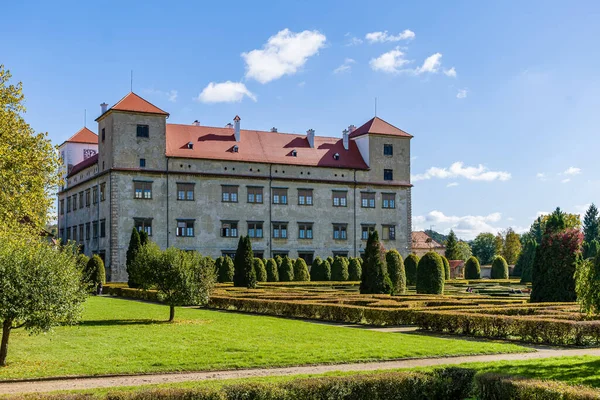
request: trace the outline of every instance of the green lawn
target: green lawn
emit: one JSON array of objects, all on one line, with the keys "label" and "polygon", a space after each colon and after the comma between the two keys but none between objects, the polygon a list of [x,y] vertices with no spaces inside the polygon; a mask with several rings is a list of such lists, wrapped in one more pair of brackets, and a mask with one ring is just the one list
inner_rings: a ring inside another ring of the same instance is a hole
[{"label": "green lawn", "polygon": [[246,315],[206,310],[177,308],[175,323],[162,322],[168,317],[168,307],[164,306],[121,299],[91,297],[86,304],[83,321],[79,326],[57,328],[51,333],[32,337],[23,331],[14,331],[11,335],[7,368],[0,368],[0,380],[24,378],[83,375],[144,373],[172,371],[210,370],[326,363],[337,363],[446,355],[473,354],[528,351],[524,348],[511,344],[436,338],[411,334],[383,333],[271,317]]}]

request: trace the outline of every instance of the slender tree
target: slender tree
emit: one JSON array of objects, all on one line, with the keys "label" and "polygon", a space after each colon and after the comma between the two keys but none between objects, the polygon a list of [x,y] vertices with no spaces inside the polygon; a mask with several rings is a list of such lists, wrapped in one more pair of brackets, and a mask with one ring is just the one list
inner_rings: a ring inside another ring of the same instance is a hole
[{"label": "slender tree", "polygon": [[504,246],[502,255],[510,266],[516,263],[522,248],[521,246],[520,235],[515,232],[510,226],[505,235]]},{"label": "slender tree", "polygon": [[445,280],[450,280],[451,278],[451,276],[450,265],[448,260],[445,256],[441,256],[443,261],[444,269]]},{"label": "slender tree", "polygon": [[385,258],[385,252],[379,241],[378,232],[374,231],[368,236],[367,244],[365,249],[364,262],[362,270],[362,278],[360,286],[360,294],[387,294],[391,293],[393,289],[391,281],[388,274]]},{"label": "slender tree", "polygon": [[239,287],[255,288],[257,283],[256,279],[256,275],[254,267],[254,259],[250,239],[247,237],[241,236],[238,243],[238,249],[237,249],[234,261],[234,275],[233,280],[234,286]]},{"label": "slender tree", "polygon": [[388,272],[392,286],[392,294],[404,294],[406,290],[406,276],[404,264],[403,260],[401,256],[397,250],[393,249],[386,252],[386,263],[388,268]]},{"label": "slender tree", "polygon": [[131,233],[129,244],[126,254],[126,268],[128,276],[128,286],[131,288],[136,288],[140,286],[135,279],[136,272],[134,270],[134,266],[135,258],[141,247],[141,239],[138,231],[134,226]]},{"label": "slender tree", "polygon": [[594,239],[595,240],[593,240],[589,242],[584,242],[583,247],[583,256],[585,259],[590,258],[595,258],[599,253],[600,255],[600,243],[599,241]]},{"label": "slender tree", "polygon": [[532,283],[532,274],[536,251],[538,244],[533,236],[529,236],[524,242],[523,249],[519,257],[515,266],[515,275],[521,276],[521,283]]},{"label": "slender tree", "polygon": [[598,240],[600,235],[599,216],[599,212],[597,207],[592,203],[587,210],[584,216],[583,221],[583,226],[584,242],[590,242],[594,240]]},{"label": "slender tree", "polygon": [[458,245],[458,240],[453,230],[451,230],[449,234],[446,242],[446,246],[445,255],[448,260],[459,260],[461,256]]},{"label": "slender tree", "polygon": [[[496,256],[500,256],[503,254],[504,246],[504,238],[500,232],[499,231],[495,237],[494,243],[495,249],[494,255]],[[493,263],[493,258],[492,261]]]}]

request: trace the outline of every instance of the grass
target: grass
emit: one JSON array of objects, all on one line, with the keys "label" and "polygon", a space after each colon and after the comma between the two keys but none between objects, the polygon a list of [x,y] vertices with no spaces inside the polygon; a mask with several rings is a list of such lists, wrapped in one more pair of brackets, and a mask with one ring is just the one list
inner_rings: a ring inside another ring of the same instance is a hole
[{"label": "grass", "polygon": [[268,367],[326,363],[338,363],[421,357],[520,352],[528,350],[520,346],[502,343],[473,341],[406,334],[377,332],[270,317],[185,308],[177,308],[175,323],[162,322],[168,317],[168,306],[104,297],[92,297],[87,301],[82,322],[78,326],[56,328],[52,333],[32,337],[23,331],[14,331],[11,335],[7,368],[0,368],[0,380],[47,377],[213,370],[258,367]]}]

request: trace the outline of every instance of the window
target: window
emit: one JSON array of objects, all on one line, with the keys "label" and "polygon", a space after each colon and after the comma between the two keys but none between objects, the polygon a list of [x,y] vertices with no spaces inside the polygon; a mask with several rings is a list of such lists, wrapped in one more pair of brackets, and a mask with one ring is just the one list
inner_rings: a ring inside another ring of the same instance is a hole
[{"label": "window", "polygon": [[395,194],[393,193],[383,193],[382,196],[382,208],[387,209],[391,209],[395,208]]},{"label": "window", "polygon": [[313,237],[313,223],[298,223],[299,230],[298,234],[298,238],[303,239],[312,239]]},{"label": "window", "polygon": [[274,258],[278,256],[282,258],[288,257],[289,251],[283,250],[275,250],[273,251],[272,252],[272,257]]},{"label": "window", "polygon": [[67,213],[71,212],[71,205],[72,201],[70,196],[68,196],[67,199]]},{"label": "window", "polygon": [[100,220],[100,236],[101,238],[105,237],[106,233],[106,221],[107,220],[104,219]]},{"label": "window", "polygon": [[263,203],[263,187],[258,187],[248,186],[247,189],[247,202],[250,203],[258,204]]},{"label": "window", "polygon": [[149,129],[148,125],[137,125],[137,131],[136,135],[137,137],[148,138],[149,136]]},{"label": "window", "polygon": [[264,251],[259,251],[261,250],[255,251],[253,249],[253,254],[255,258],[265,259],[264,258]]},{"label": "window", "polygon": [[222,188],[222,202],[230,202],[237,203],[238,201],[238,186],[231,186],[223,185]]},{"label": "window", "polygon": [[85,192],[85,201],[86,207],[90,207],[90,191],[91,193],[90,189],[87,189]]},{"label": "window", "polygon": [[91,225],[89,222],[85,224],[85,232],[86,240],[90,240],[91,229]]},{"label": "window", "polygon": [[97,239],[98,237],[98,221],[93,221],[92,224],[92,234],[93,239]]},{"label": "window", "polygon": [[73,241],[77,242],[77,225],[76,225],[72,227],[72,237]]},{"label": "window", "polygon": [[347,192],[343,191],[334,191],[332,192],[333,206],[336,207],[346,207],[347,205]]},{"label": "window", "polygon": [[362,225],[361,235],[361,239],[364,240],[368,240],[369,234],[373,232],[375,229],[375,225]]},{"label": "window", "polygon": [[224,237],[237,237],[238,235],[238,222],[236,221],[222,221],[221,232],[221,236]]},{"label": "window", "polygon": [[71,239],[71,228],[67,227],[66,230],[66,239],[67,241]]},{"label": "window", "polygon": [[134,218],[134,227],[140,232],[144,231],[149,235],[147,236],[152,236],[152,218]]},{"label": "window", "polygon": [[100,186],[100,201],[104,201],[106,198],[106,183],[101,183]]},{"label": "window", "polygon": [[298,258],[302,258],[309,266],[312,264],[314,257],[314,252],[298,252]]},{"label": "window", "polygon": [[92,198],[93,204],[97,204],[98,202],[98,189],[95,185],[92,190]]},{"label": "window", "polygon": [[273,204],[286,204],[288,203],[287,198],[287,188],[273,188],[273,195],[272,200]]},{"label": "window", "polygon": [[333,239],[338,240],[346,240],[347,238],[347,224],[333,224]]},{"label": "window", "polygon": [[72,197],[72,209],[74,212],[77,208],[77,194],[74,194]]},{"label": "window", "polygon": [[151,199],[152,197],[152,182],[136,181],[134,181],[134,198],[137,199]]},{"label": "window", "polygon": [[101,139],[103,143],[105,140],[105,128],[102,128],[101,133]]},{"label": "window", "polygon": [[177,227],[176,236],[185,237],[193,237],[194,235],[194,221],[192,220],[178,220],[177,225]]},{"label": "window", "polygon": [[312,205],[313,203],[313,189],[298,189],[298,204],[301,205]]},{"label": "window", "polygon": [[392,181],[393,179],[393,170],[389,169],[384,169],[384,180],[387,181]]},{"label": "window", "polygon": [[80,209],[84,207],[85,206],[84,201],[84,192],[82,191],[80,192],[79,193],[79,207]]},{"label": "window", "polygon": [[333,251],[332,254],[334,258],[337,257],[348,257],[348,252],[346,251]]},{"label": "window", "polygon": [[384,155],[387,156],[393,156],[393,146],[390,144],[384,144]]},{"label": "window", "polygon": [[84,239],[84,224],[80,224],[79,227],[79,241],[83,241]]},{"label": "window", "polygon": [[224,257],[228,257],[232,259],[232,261],[235,257],[236,252],[231,250],[223,250],[222,252],[222,256]]},{"label": "window", "polygon": [[393,225],[384,225],[382,226],[383,238],[385,240],[395,240],[395,226]]},{"label": "window", "polygon": [[64,208],[65,204],[64,203],[64,199],[61,199],[60,202],[60,215],[63,215],[64,213]]},{"label": "window", "polygon": [[141,168],[145,168],[146,166],[146,159],[144,158],[140,158],[139,161],[139,167]]},{"label": "window", "polygon": [[263,238],[263,222],[248,222],[248,236],[251,238]]},{"label": "window", "polygon": [[287,223],[274,222],[273,225],[273,238],[277,238],[286,239],[287,237]]},{"label": "window", "polygon": [[188,201],[193,201],[194,199],[194,186],[196,186],[192,183],[177,183],[177,200]]},{"label": "window", "polygon": [[375,192],[361,192],[361,207],[366,208],[374,208],[375,206]]}]

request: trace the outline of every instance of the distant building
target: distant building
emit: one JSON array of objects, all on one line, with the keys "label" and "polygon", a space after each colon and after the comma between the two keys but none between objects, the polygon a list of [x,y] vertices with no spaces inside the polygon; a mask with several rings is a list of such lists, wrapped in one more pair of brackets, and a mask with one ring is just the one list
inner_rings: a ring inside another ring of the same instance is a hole
[{"label": "distant building", "polygon": [[421,257],[425,254],[430,251],[434,251],[440,255],[444,255],[445,251],[445,246],[434,240],[428,235],[423,231],[416,231],[412,233],[412,253],[416,254],[417,256]]}]

